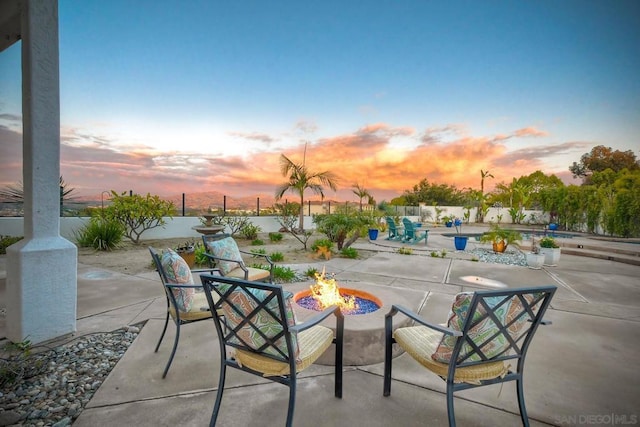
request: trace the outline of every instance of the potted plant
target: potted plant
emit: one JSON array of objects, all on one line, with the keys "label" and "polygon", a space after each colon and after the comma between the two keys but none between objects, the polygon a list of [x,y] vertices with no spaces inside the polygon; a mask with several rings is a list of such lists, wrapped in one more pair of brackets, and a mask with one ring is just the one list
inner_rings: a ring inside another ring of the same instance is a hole
[{"label": "potted plant", "polygon": [[540,249],[535,240],[535,236],[533,233],[531,237],[532,238],[531,251],[525,254],[526,259],[528,267],[532,269],[541,269],[544,263],[545,255],[542,253],[540,253]]},{"label": "potted plant", "polygon": [[556,266],[559,262],[561,251],[559,246],[553,237],[549,236],[544,236],[540,241],[540,252],[545,255],[544,265],[549,266]]},{"label": "potted plant", "polygon": [[192,241],[187,241],[178,246],[175,250],[187,263],[191,269],[195,266],[195,254],[196,248],[195,241],[191,240]]},{"label": "potted plant", "polygon": [[522,239],[521,233],[516,230],[502,228],[497,224],[491,227],[490,231],[483,234],[480,239],[483,242],[491,242],[495,253],[504,253],[508,246]]},{"label": "potted plant", "polygon": [[451,216],[445,216],[443,217],[443,221],[446,227],[451,228],[453,225],[453,219],[454,219],[453,215],[449,215]]},{"label": "potted plant", "polygon": [[461,219],[456,218],[453,222],[455,226],[457,235],[455,236],[454,237],[454,243],[456,250],[460,250],[461,251],[465,250],[468,239],[468,236],[465,236],[461,235],[462,223]]}]

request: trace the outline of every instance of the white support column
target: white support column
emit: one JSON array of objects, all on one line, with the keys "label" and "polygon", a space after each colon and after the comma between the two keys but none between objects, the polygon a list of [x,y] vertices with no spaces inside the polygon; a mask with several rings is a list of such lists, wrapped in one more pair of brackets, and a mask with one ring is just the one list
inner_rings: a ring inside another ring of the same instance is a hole
[{"label": "white support column", "polygon": [[76,331],[77,281],[77,250],[75,245],[60,236],[60,206],[59,202],[60,142],[58,0],[22,0],[21,6],[23,129],[24,235],[24,239],[7,249],[7,336],[13,343],[28,339],[34,344]]}]

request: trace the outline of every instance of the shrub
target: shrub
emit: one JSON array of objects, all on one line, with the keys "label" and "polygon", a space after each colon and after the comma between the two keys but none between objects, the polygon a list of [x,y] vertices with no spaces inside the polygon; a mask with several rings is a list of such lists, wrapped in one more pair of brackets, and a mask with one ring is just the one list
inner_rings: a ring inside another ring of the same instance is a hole
[{"label": "shrub", "polygon": [[297,276],[295,271],[290,268],[276,265],[274,268],[274,281],[281,283],[286,283],[293,282],[297,280]]},{"label": "shrub", "polygon": [[268,235],[271,242],[278,242],[282,240],[283,238],[283,234],[278,232],[270,232]]},{"label": "shrub", "polygon": [[407,255],[411,255],[413,252],[414,251],[410,248],[402,247],[398,249],[398,253],[400,254]]},{"label": "shrub", "polygon": [[349,247],[347,248],[343,248],[341,252],[341,255],[346,258],[355,259],[358,257],[358,252],[355,248]]},{"label": "shrub", "polygon": [[316,268],[312,267],[310,267],[304,272],[304,276],[307,277],[315,278],[316,275],[320,273],[319,272]]},{"label": "shrub", "polygon": [[23,237],[22,236],[18,237],[14,236],[0,236],[0,254],[6,254],[6,248],[23,239]]},{"label": "shrub", "polygon": [[263,248],[259,248],[261,249],[252,249],[249,251],[253,254],[260,255],[266,255],[266,250]]},{"label": "shrub", "polygon": [[271,260],[275,262],[280,262],[284,260],[284,255],[280,252],[273,252],[275,253],[271,253],[270,256]]},{"label": "shrub", "polygon": [[248,240],[253,240],[257,239],[258,234],[261,230],[262,229],[258,226],[248,222],[244,224],[243,224],[241,228],[240,229],[240,235],[241,235]]},{"label": "shrub", "polygon": [[539,246],[543,248],[558,248],[559,246],[556,242],[554,238],[549,236],[544,236],[546,237],[541,238],[539,242]]},{"label": "shrub", "polygon": [[201,241],[196,244],[195,251],[195,259],[196,265],[202,266],[210,264],[209,263],[209,258],[205,255],[206,253],[206,249]]},{"label": "shrub", "polygon": [[264,245],[264,241],[260,239],[253,239],[251,243],[252,246],[259,246]]},{"label": "shrub", "polygon": [[331,250],[333,247],[333,243],[331,240],[327,239],[317,239],[313,244],[311,248],[311,249],[316,252],[322,247]]},{"label": "shrub", "polygon": [[92,217],[89,222],[74,234],[79,247],[92,247],[97,250],[108,251],[112,250],[118,247],[122,241],[126,231],[124,226],[118,221],[114,219],[104,219],[100,217]]}]

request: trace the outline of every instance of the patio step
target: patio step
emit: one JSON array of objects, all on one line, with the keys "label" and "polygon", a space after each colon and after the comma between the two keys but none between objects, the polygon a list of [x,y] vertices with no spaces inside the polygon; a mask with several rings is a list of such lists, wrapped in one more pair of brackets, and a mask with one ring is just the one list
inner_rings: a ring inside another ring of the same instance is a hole
[{"label": "patio step", "polygon": [[631,251],[617,250],[614,248],[590,248],[580,247],[583,245],[563,245],[561,248],[561,253],[564,254],[594,258],[613,261],[633,265],[640,266],[640,255]]},{"label": "patio step", "polygon": [[[576,243],[564,241],[558,241],[562,254],[587,257],[623,263],[633,265],[640,266],[640,244],[637,245],[639,249],[631,248],[626,248],[607,246],[605,242],[603,245],[583,243]],[[521,249],[526,250],[530,250],[530,246],[526,245],[521,245]]]}]

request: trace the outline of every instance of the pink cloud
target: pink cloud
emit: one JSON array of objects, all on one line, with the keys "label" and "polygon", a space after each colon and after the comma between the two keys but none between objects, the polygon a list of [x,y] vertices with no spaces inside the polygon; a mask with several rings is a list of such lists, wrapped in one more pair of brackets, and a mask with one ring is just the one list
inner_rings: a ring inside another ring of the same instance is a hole
[{"label": "pink cloud", "polygon": [[[395,127],[385,123],[372,123],[345,134],[321,138],[307,145],[306,164],[314,171],[332,171],[339,176],[340,190],[336,196],[329,189],[326,196],[353,199],[350,187],[356,183],[366,186],[378,200],[393,198],[426,178],[431,182],[465,187],[480,188],[480,170],[488,170],[496,177],[485,181],[485,189],[491,189],[497,183],[544,169],[545,164],[556,156],[576,153],[576,159],[590,147],[586,142],[569,142],[531,146],[511,151],[506,144],[513,137],[544,137],[548,133],[533,126],[493,135],[470,136],[463,125],[455,124],[430,128],[418,135],[412,127]],[[234,197],[259,194],[273,195],[275,187],[287,179],[280,174],[280,155],[285,154],[295,162],[301,162],[305,143],[281,151],[269,151],[269,143],[280,137],[258,132],[248,133],[233,132],[235,136],[265,142],[265,151],[243,157],[229,156],[225,157],[176,151],[160,152],[150,147],[133,144],[114,146],[111,137],[70,129],[64,133],[61,149],[61,172],[67,181],[83,194],[94,195],[104,190],[129,191],[169,195],[192,192],[219,191]],[[16,171],[21,178],[21,135],[0,125],[2,165],[0,169],[0,185],[15,182]],[[296,125],[299,130],[315,130],[314,125],[304,121]],[[393,143],[396,138],[402,138],[405,148],[399,149]]]}]

